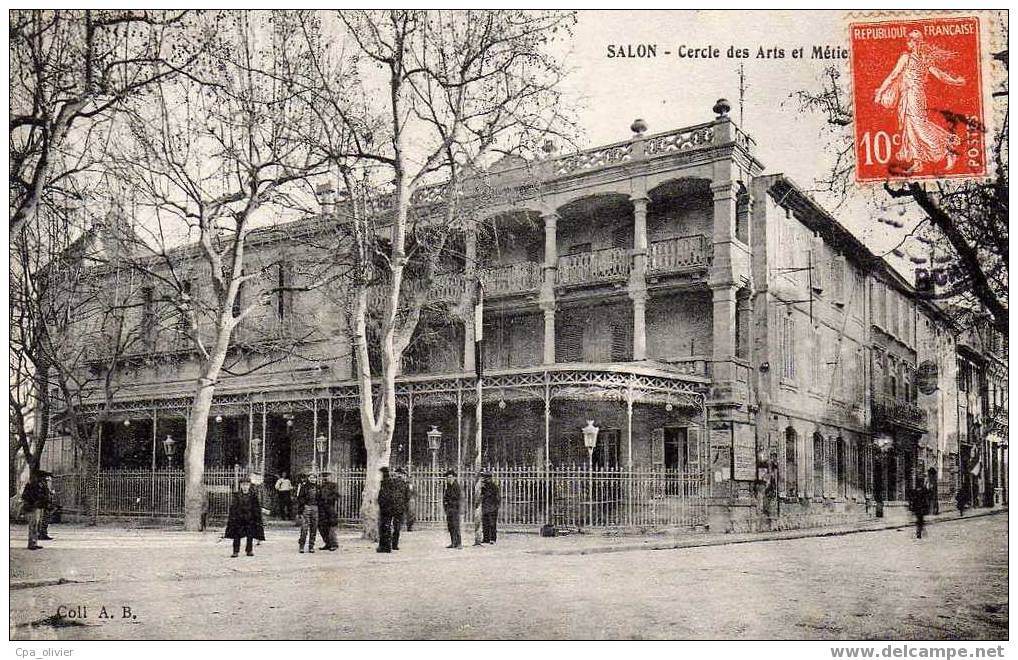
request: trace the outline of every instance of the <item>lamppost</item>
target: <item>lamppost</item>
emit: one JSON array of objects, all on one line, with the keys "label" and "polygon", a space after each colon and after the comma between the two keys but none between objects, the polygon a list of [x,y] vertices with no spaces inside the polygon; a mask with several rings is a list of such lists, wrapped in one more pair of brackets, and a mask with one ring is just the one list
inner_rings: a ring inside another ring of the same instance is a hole
[{"label": "lamppost", "polygon": [[432,466],[433,470],[437,470],[437,453],[440,447],[442,433],[436,426],[432,425],[431,430],[427,432],[428,446],[432,453]]},{"label": "lamppost", "polygon": [[599,431],[599,427],[595,426],[593,420],[588,420],[586,426],[582,428],[584,446],[585,446],[588,452],[588,507],[589,511],[588,516],[588,522],[591,522],[593,517],[593,474],[592,455],[597,443],[597,439]]},{"label": "lamppost", "polygon": [[166,500],[167,514],[169,514],[171,509],[172,491],[172,471],[174,448],[176,443],[171,435],[167,435],[166,439],[162,442],[167,459],[168,468],[166,476],[167,486],[167,498]]},{"label": "lamppost", "polygon": [[316,439],[316,446],[319,457],[319,472],[324,472],[324,463],[327,439],[324,435],[319,435]]}]

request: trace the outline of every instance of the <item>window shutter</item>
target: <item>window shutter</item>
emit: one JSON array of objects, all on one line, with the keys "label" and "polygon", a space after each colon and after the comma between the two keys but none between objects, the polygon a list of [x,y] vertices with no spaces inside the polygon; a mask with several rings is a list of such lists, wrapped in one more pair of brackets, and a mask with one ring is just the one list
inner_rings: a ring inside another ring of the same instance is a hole
[{"label": "window shutter", "polygon": [[577,362],[582,360],[583,338],[583,326],[574,324],[564,325],[561,333],[556,342],[556,362]]},{"label": "window shutter", "polygon": [[700,445],[701,441],[701,428],[693,426],[687,428],[687,436],[688,472],[698,473],[701,469],[701,449]]},{"label": "window shutter", "polygon": [[811,246],[812,286],[813,290],[818,293],[822,292],[824,288],[824,278],[823,245],[822,237],[816,236],[812,240]]},{"label": "window shutter", "polygon": [[652,449],[652,461],[654,466],[663,466],[665,457],[664,444],[665,440],[664,433],[665,435],[664,428],[654,428],[651,433]]},{"label": "window shutter", "polygon": [[614,230],[612,236],[612,246],[615,248],[628,248],[631,244],[631,240],[634,230],[632,226],[623,226]]},{"label": "window shutter", "polygon": [[834,303],[844,306],[847,302],[845,298],[845,258],[839,255],[833,258],[831,264],[831,268],[834,291]]},{"label": "window shutter", "polygon": [[628,361],[632,360],[633,331],[632,308],[624,305],[614,316],[611,329],[611,360],[615,362]]},{"label": "window shutter", "polygon": [[538,241],[531,241],[527,247],[527,259],[529,262],[542,263],[544,262],[544,246],[542,242]]}]

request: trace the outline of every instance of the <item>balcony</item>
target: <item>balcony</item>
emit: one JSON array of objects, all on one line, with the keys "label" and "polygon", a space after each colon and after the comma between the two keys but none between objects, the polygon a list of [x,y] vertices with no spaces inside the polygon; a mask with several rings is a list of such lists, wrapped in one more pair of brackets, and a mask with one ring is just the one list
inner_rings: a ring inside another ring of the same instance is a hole
[{"label": "balcony", "polygon": [[520,262],[507,265],[490,267],[481,270],[481,277],[484,287],[485,295],[491,296],[500,295],[515,295],[534,291],[540,288],[543,280],[543,264],[534,262]]},{"label": "balcony", "polygon": [[927,431],[927,412],[923,409],[914,404],[889,398],[880,398],[873,401],[872,409],[874,426],[893,426],[900,427],[923,433]]},{"label": "balcony", "polygon": [[558,286],[572,286],[601,283],[628,279],[630,271],[630,257],[627,249],[619,248],[609,248],[563,256],[558,259]]},{"label": "balcony", "polygon": [[708,267],[710,263],[713,249],[709,237],[704,235],[692,235],[652,242],[648,250],[648,275],[660,275],[704,269]]}]

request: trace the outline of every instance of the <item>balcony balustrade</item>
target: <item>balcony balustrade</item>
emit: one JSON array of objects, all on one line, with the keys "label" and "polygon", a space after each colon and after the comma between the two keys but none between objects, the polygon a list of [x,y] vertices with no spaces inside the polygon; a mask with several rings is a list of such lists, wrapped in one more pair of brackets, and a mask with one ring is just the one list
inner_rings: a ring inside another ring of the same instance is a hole
[{"label": "balcony balustrade", "polygon": [[481,277],[484,287],[485,295],[508,295],[530,292],[539,289],[543,280],[543,264],[535,262],[520,262],[507,265],[493,266],[481,270]]},{"label": "balcony balustrade", "polygon": [[902,427],[921,432],[927,432],[927,411],[914,404],[886,397],[874,399],[872,408],[874,425],[895,426]]},{"label": "balcony balustrade", "polygon": [[709,266],[713,248],[709,238],[704,235],[693,235],[651,242],[648,251],[648,275],[657,275],[705,268]]},{"label": "balcony balustrade", "polygon": [[559,258],[558,267],[558,284],[564,286],[590,284],[627,279],[630,273],[631,261],[628,250],[621,248],[604,249],[563,256]]}]

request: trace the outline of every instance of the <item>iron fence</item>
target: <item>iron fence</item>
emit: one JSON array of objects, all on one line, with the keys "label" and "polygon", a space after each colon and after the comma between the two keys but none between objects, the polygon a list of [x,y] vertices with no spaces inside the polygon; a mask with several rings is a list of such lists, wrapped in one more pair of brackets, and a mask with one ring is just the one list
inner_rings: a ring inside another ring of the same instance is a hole
[{"label": "iron fence", "polygon": [[[692,527],[706,524],[708,491],[704,475],[658,468],[635,469],[570,466],[549,468],[493,466],[487,469],[500,489],[499,523],[506,529],[536,528],[548,523],[560,528]],[[181,517],[183,511],[184,475],[182,470],[159,471],[109,470],[90,480],[74,475],[59,475],[53,480],[58,499],[65,510],[86,514],[86,491],[99,485],[98,512],[100,516]],[[419,525],[444,525],[443,495],[445,479],[443,468],[414,467],[409,472],[414,495],[410,506]],[[358,524],[365,479],[364,468],[342,468],[334,471],[339,493],[338,515],[343,524]],[[210,470],[205,473],[208,517],[217,522],[226,518],[230,492],[236,488],[239,475],[236,470]],[[467,525],[474,523],[478,495],[476,474],[460,473],[462,519]],[[259,488],[263,506],[278,516],[279,506],[274,491]]]}]

